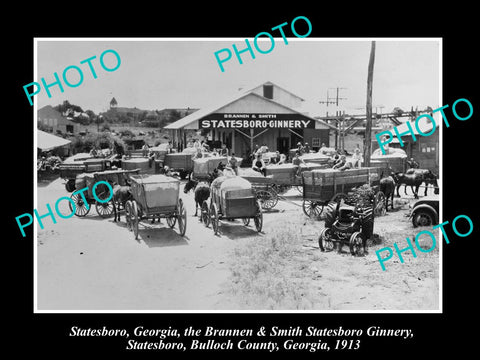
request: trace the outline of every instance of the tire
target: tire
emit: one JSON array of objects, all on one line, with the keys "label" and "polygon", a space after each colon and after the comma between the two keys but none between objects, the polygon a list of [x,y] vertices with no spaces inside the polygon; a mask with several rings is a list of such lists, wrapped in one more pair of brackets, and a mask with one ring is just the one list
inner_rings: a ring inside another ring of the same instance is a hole
[{"label": "tire", "polygon": [[211,224],[215,235],[217,235],[219,230],[219,216],[216,204],[212,202],[210,206],[210,212],[209,210]]},{"label": "tire", "polygon": [[349,242],[350,251],[353,256],[357,256],[364,255],[364,248],[363,243],[364,245],[364,239],[363,235],[359,232],[354,232],[351,236]]},{"label": "tire", "polygon": [[179,198],[178,207],[178,213],[177,218],[179,229],[180,235],[183,237],[185,235],[187,223],[187,216],[185,207],[183,205],[183,200]]},{"label": "tire", "polygon": [[386,199],[385,195],[382,191],[378,191],[375,196],[374,207],[375,210],[374,213],[375,216],[383,216],[385,215],[387,211],[386,206]]},{"label": "tire", "polygon": [[113,214],[114,210],[114,205],[112,200],[106,203],[101,203],[97,201],[95,202],[95,206],[97,214],[101,217],[103,218],[107,218],[111,216]]},{"label": "tire", "polygon": [[205,226],[205,227],[209,227],[210,223],[210,219],[209,208],[208,204],[206,200],[204,200],[201,207],[201,214],[202,220]]},{"label": "tire", "polygon": [[361,232],[365,239],[370,239],[373,237],[374,225],[374,219],[373,212],[372,208],[368,207],[364,210],[364,217],[361,224],[361,228],[362,228]]},{"label": "tire", "polygon": [[256,193],[257,200],[260,202],[262,209],[268,210],[269,209],[273,208],[278,202],[278,195],[272,190],[257,190]]},{"label": "tire", "polygon": [[435,217],[430,211],[426,210],[418,210],[413,214],[412,221],[414,227],[423,226],[431,226],[435,224]]},{"label": "tire", "polygon": [[125,213],[127,229],[130,231],[134,230],[133,229],[132,224],[132,201],[130,200],[128,200],[125,205]]},{"label": "tire", "polygon": [[332,239],[331,241],[331,229],[329,228],[324,228],[320,233],[318,243],[319,243],[319,247],[322,252],[328,252],[334,250],[334,243]]},{"label": "tire", "polygon": [[256,227],[257,232],[261,232],[263,225],[263,215],[260,204],[257,200],[257,213],[254,219],[255,229]]},{"label": "tire", "polygon": [[71,192],[75,191],[75,179],[70,179],[65,183],[65,187],[67,192]]},{"label": "tire", "polygon": [[325,228],[331,228],[336,218],[336,208],[337,204],[335,203],[330,203],[325,206],[324,215],[325,221]]},{"label": "tire", "polygon": [[[92,207],[88,205],[90,204],[84,202],[81,195],[77,194],[72,194],[70,198],[72,199],[75,204],[75,215],[79,217],[83,217],[87,215],[89,212],[91,208]],[[73,210],[72,206],[70,201],[69,203],[69,207],[72,212]]]},{"label": "tire", "polygon": [[136,201],[132,201],[132,217],[133,215],[132,222],[132,227],[134,234],[135,240],[138,240],[139,220],[138,207]]},{"label": "tire", "polygon": [[319,217],[322,213],[324,209],[324,204],[321,203],[316,201],[307,200],[303,200],[302,207],[303,211],[305,215],[311,218],[315,218]]}]

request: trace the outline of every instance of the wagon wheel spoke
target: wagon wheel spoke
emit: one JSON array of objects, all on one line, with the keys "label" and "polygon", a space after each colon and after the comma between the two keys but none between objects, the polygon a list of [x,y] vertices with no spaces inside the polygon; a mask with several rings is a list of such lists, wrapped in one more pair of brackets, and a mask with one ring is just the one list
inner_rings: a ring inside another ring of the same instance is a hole
[{"label": "wagon wheel spoke", "polygon": [[[83,198],[78,194],[72,194],[71,197],[75,204],[75,215],[79,217],[83,217],[87,215],[90,210],[91,207],[83,201]],[[69,206],[71,211],[73,211],[73,209],[71,204],[69,201]]]},{"label": "wagon wheel spoke", "polygon": [[106,203],[101,203],[97,201],[95,204],[96,210],[99,216],[103,217],[101,218],[106,218],[110,216],[113,212],[114,210],[113,206],[114,207],[113,201],[110,201]]},{"label": "wagon wheel spoke", "polygon": [[322,213],[324,208],[324,204],[314,201],[308,200],[304,200],[302,206],[302,208],[304,212],[304,214],[311,218],[315,218],[319,217]]}]

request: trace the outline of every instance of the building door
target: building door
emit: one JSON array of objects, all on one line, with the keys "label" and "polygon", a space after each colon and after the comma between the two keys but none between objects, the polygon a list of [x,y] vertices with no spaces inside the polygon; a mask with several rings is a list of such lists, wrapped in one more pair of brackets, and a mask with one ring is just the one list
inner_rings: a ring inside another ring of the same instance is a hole
[{"label": "building door", "polygon": [[[291,132],[291,148],[297,148],[298,141],[299,143],[300,141],[303,145],[304,140],[303,137],[297,135],[296,133]],[[300,133],[303,136],[303,130],[300,130],[296,129],[296,132]]]},{"label": "building door", "polygon": [[277,151],[278,151],[283,154],[287,155],[289,151],[290,146],[289,145],[289,138],[287,137],[278,137],[277,140]]}]

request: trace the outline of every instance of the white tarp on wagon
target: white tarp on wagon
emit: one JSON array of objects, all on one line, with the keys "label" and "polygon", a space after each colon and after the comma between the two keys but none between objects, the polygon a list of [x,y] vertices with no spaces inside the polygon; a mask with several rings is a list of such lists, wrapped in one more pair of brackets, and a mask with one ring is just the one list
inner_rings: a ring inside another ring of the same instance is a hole
[{"label": "white tarp on wagon", "polygon": [[71,141],[54,135],[48,133],[40,130],[37,130],[37,148],[41,149],[43,151],[49,151],[54,149],[60,147],[67,145],[71,143]]}]

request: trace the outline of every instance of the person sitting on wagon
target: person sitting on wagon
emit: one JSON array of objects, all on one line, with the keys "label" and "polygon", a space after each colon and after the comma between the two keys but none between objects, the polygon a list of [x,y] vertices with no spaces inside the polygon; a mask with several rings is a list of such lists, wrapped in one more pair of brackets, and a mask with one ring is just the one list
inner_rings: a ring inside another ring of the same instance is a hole
[{"label": "person sitting on wagon", "polygon": [[338,169],[342,167],[346,164],[346,157],[345,155],[341,155],[339,159],[340,160],[337,160],[333,166],[333,169]]},{"label": "person sitting on wagon", "polygon": [[229,150],[228,149],[226,146],[226,144],[222,143],[220,152],[220,156],[223,156],[228,157]]},{"label": "person sitting on wagon", "polygon": [[360,168],[360,166],[362,159],[362,154],[360,153],[360,149],[357,147],[354,151],[354,153],[352,157],[352,167],[356,167]]},{"label": "person sitting on wagon", "polygon": [[238,162],[236,158],[234,153],[231,153],[233,154],[229,157],[228,164],[231,169],[232,169],[236,176],[237,174],[238,176]]},{"label": "person sitting on wagon", "polygon": [[298,151],[301,156],[304,152],[304,148],[301,143],[302,142],[298,142],[297,145],[297,153]]},{"label": "person sitting on wagon", "polygon": [[407,165],[408,165],[410,169],[415,169],[419,168],[419,163],[415,161],[413,157],[408,161],[407,160]]},{"label": "person sitting on wagon", "polygon": [[296,170],[295,176],[298,177],[299,177],[301,172],[301,168],[300,165],[303,164],[305,165],[305,162],[300,157],[300,153],[298,150],[295,152],[295,156],[292,159],[292,164],[296,166],[297,167]]},{"label": "person sitting on wagon", "polygon": [[305,142],[304,149],[304,153],[308,154],[309,152],[310,154],[310,150],[311,150],[309,145],[308,142]]},{"label": "person sitting on wagon", "polygon": [[256,155],[256,158],[252,165],[252,169],[261,173],[265,176],[266,176],[266,167],[261,155],[260,153]]},{"label": "person sitting on wagon", "polygon": [[198,147],[197,150],[198,151],[194,154],[193,159],[195,159],[202,158],[203,156],[202,148],[200,147]]},{"label": "person sitting on wagon", "polygon": [[277,163],[277,165],[281,165],[286,163],[287,158],[285,154],[281,153],[280,152],[280,156],[279,159]]}]

